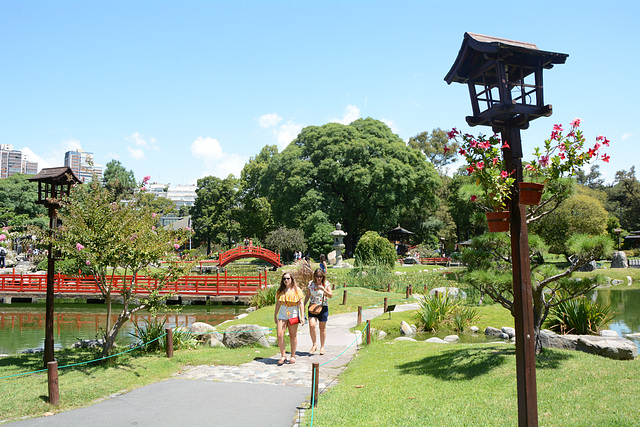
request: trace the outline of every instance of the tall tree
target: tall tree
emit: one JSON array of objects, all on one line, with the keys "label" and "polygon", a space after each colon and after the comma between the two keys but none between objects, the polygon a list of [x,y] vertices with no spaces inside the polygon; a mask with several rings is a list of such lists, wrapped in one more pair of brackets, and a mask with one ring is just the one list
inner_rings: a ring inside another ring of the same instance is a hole
[{"label": "tall tree", "polygon": [[401,213],[406,209],[417,209],[425,205],[434,205],[436,200],[434,191],[441,184],[438,174],[420,152],[409,147],[382,122],[369,118],[359,119],[348,125],[332,123],[321,126],[310,126],[302,130],[296,139],[282,152],[273,155],[259,181],[259,193],[269,197],[275,222],[297,229],[303,226],[305,218],[320,210],[327,215],[331,224],[341,222],[348,235],[345,241],[347,253],[352,252],[359,236],[367,230],[385,231],[396,226]]},{"label": "tall tree", "polygon": [[618,218],[622,227],[627,230],[636,230],[640,229],[640,184],[635,175],[635,165],[628,170],[623,170],[616,172],[614,183],[612,186],[605,189],[608,195],[608,208],[610,212]]},{"label": "tall tree", "polygon": [[211,254],[211,243],[225,243],[229,244],[239,238],[239,227],[236,219],[238,211],[238,181],[232,174],[223,180],[212,175],[198,180],[196,192],[197,196],[191,212],[192,216],[192,223],[198,240],[207,242],[207,253]]},{"label": "tall tree", "polygon": [[107,163],[103,176],[103,182],[105,187],[112,192],[117,200],[128,197],[133,194],[136,184],[135,177],[133,171],[127,171],[121,163],[117,160],[113,160]]},{"label": "tall tree", "polygon": [[16,174],[4,179],[0,179],[0,225],[5,226],[17,225],[28,219],[32,219],[38,216],[46,214],[46,210],[42,205],[36,204],[38,197],[38,184],[27,180],[30,176],[22,174]]},{"label": "tall tree", "polygon": [[422,132],[415,136],[409,139],[408,144],[413,148],[420,150],[426,157],[439,171],[443,172],[443,168],[454,161],[457,157],[458,144],[454,142],[450,143],[446,132],[439,128],[435,128],[430,134],[428,131]]}]

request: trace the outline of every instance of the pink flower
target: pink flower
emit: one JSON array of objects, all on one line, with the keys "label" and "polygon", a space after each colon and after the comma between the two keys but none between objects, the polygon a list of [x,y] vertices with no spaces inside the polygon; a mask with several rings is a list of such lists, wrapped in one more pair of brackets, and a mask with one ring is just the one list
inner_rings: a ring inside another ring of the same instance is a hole
[{"label": "pink flower", "polygon": [[173,245],[176,250],[180,248],[180,245],[176,243],[176,244]]},{"label": "pink flower", "polygon": [[146,186],[143,186],[141,189],[141,191],[146,191],[146,189],[147,191]]},{"label": "pink flower", "polygon": [[549,164],[549,157],[548,155],[546,156],[541,156],[539,160],[540,165],[543,167],[547,167]]},{"label": "pink flower", "polygon": [[152,213],[152,218],[154,218],[158,215],[155,213],[156,212]]},{"label": "pink flower", "polygon": [[608,163],[610,159],[610,156],[606,154],[603,154],[602,156],[602,160],[603,162],[607,162]]},{"label": "pink flower", "polygon": [[565,160],[566,158],[566,157],[565,153],[561,152],[563,153],[559,153],[559,156],[561,160]]},{"label": "pink flower", "polygon": [[90,261],[87,260],[86,263],[87,267],[88,266],[90,265]]},{"label": "pink flower", "polygon": [[526,164],[525,167],[526,170],[531,171],[535,171],[535,168],[530,164]]},{"label": "pink flower", "polygon": [[553,132],[558,133],[563,131],[562,125],[558,124],[555,124],[553,127]]},{"label": "pink flower", "polygon": [[491,145],[489,141],[482,141],[484,142],[479,143],[480,148],[487,149],[491,147]]},{"label": "pink flower", "polygon": [[458,130],[455,128],[454,128],[447,134],[449,139],[453,139],[458,134]]},{"label": "pink flower", "polygon": [[145,182],[145,183],[149,181],[151,177],[148,175],[143,178],[143,182]]},{"label": "pink flower", "polygon": [[151,229],[154,230],[157,228],[154,226],[153,225]]},{"label": "pink flower", "polygon": [[496,165],[499,161],[500,159],[498,157],[494,157],[492,160],[493,165]]},{"label": "pink flower", "polygon": [[509,144],[505,141],[502,146],[501,149],[506,149],[510,148]]},{"label": "pink flower", "polygon": [[472,148],[476,148],[478,146],[478,142],[476,140],[472,140],[470,143],[470,147]]},{"label": "pink flower", "polygon": [[573,121],[570,122],[570,125],[573,127],[579,127],[582,120],[579,118],[574,118]]},{"label": "pink flower", "polygon": [[476,164],[477,169],[479,170],[483,169],[484,165],[484,162],[482,161],[478,162]]},{"label": "pink flower", "polygon": [[5,227],[7,226],[3,227],[2,226],[2,230],[6,232],[10,231],[9,230],[9,227]]},{"label": "pink flower", "polygon": [[451,150],[446,146],[444,146],[444,153],[445,153]]},{"label": "pink flower", "polygon": [[609,144],[610,140],[608,140],[605,136],[603,143],[604,146],[609,146]]},{"label": "pink flower", "polygon": [[477,197],[476,195],[472,195],[470,199],[472,202],[475,202],[477,198]]},{"label": "pink flower", "polygon": [[507,178],[509,175],[510,174],[506,171],[502,171],[500,175],[501,175],[502,178]]},{"label": "pink flower", "polygon": [[4,241],[7,237],[5,234],[0,234],[0,241]]},{"label": "pink flower", "polygon": [[82,244],[78,243],[77,242],[76,249],[79,251],[83,250],[85,248]]}]

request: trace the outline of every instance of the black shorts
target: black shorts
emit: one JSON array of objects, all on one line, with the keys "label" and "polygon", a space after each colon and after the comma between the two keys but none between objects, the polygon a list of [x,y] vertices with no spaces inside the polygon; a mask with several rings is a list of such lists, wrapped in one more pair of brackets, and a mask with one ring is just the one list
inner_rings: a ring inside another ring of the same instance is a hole
[{"label": "black shorts", "polygon": [[308,318],[316,318],[321,322],[327,322],[328,318],[328,306],[323,306],[321,312],[317,314],[312,314],[308,311]]}]

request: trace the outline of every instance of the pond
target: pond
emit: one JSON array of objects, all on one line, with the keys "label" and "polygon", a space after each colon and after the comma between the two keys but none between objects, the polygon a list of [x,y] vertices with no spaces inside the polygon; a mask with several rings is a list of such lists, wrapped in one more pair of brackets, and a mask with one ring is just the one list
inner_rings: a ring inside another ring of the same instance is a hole
[{"label": "pond", "polygon": [[[44,347],[45,304],[17,304],[0,304],[0,354],[14,354],[32,348]],[[103,332],[106,320],[106,305],[75,303],[56,303],[55,307],[54,328],[54,342],[56,348],[69,347],[80,339],[98,339]],[[245,312],[247,306],[235,305],[195,305],[191,306],[183,306],[179,312],[162,313],[161,316],[166,316],[166,327],[172,327],[178,325],[188,326],[196,322],[206,322],[214,326]],[[116,342],[120,345],[128,345],[136,339],[129,334],[134,331],[134,322],[141,326],[150,318],[149,313],[142,312],[137,314],[122,327]],[[122,306],[113,304],[112,311],[114,321]]]}]

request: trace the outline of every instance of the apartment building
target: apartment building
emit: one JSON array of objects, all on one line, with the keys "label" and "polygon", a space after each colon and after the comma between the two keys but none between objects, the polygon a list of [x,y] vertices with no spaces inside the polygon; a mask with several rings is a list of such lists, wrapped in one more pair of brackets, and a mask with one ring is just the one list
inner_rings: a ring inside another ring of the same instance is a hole
[{"label": "apartment building", "polygon": [[27,156],[23,154],[20,150],[14,150],[12,144],[0,144],[0,178],[6,178],[17,173],[29,174],[32,175],[37,174],[38,170],[38,166],[37,162],[30,162]]},{"label": "apartment building", "polygon": [[98,180],[102,180],[102,167],[93,163],[92,159],[93,157],[93,153],[79,149],[74,151],[68,151],[65,153],[64,166],[70,167],[79,179],[84,183],[92,181],[94,174],[95,174]]}]

